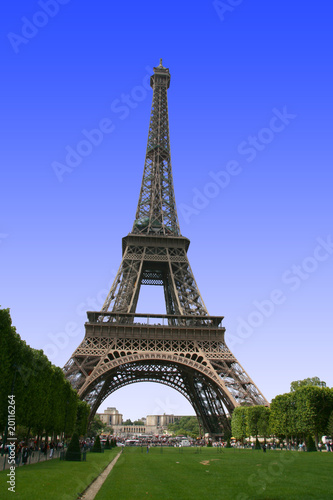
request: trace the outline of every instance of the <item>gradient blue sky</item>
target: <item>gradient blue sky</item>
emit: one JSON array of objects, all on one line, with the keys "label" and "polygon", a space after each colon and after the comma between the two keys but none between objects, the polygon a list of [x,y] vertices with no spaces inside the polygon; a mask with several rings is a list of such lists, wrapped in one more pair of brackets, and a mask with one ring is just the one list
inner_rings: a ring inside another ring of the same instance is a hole
[{"label": "gradient blue sky", "polygon": [[[63,1],[53,16],[35,14],[43,10],[37,1],[25,0],[6,4],[1,20],[2,80],[2,165],[0,210],[0,305],[11,309],[12,320],[22,338],[35,349],[44,349],[54,364],[63,366],[84,336],[85,311],[100,308],[121,260],[121,238],[131,230],[138,198],[144,161],[152,94],[144,85],[160,57],[171,72],[171,85],[168,92],[171,145],[175,189],[182,234],[192,240],[188,255],[198,284],[210,315],[224,315],[227,343],[268,400],[288,390],[291,381],[317,375],[333,387],[333,374],[330,360],[332,349],[332,287],[333,249],[325,243],[333,233],[332,214],[332,6],[326,3],[308,6],[302,2],[243,0],[220,16],[212,2],[128,2],[116,4],[100,0],[92,2]],[[155,413],[189,414],[194,412],[185,399],[175,391],[159,384],[134,384],[117,391],[100,407],[115,406],[128,419]],[[103,134],[101,142],[70,172],[63,173],[61,183],[53,170],[54,162],[65,163],[66,147],[75,148],[85,138],[81,131],[94,129],[105,119],[111,120],[112,132]],[[138,312],[164,312],[163,294],[144,286]],[[237,175],[230,176],[228,186],[214,188],[211,173],[226,172],[228,162],[237,161]],[[267,307],[267,317],[258,316],[258,305],[273,294],[281,303]],[[261,138],[252,153],[246,151],[253,136]],[[291,117],[272,122],[272,118],[285,109]],[[192,200],[197,194],[207,192],[215,196],[205,200]],[[119,112],[119,101],[134,96],[124,110]],[[257,326],[240,329],[241,322],[251,320]],[[185,206],[195,208],[196,213],[184,217]],[[28,28],[27,19],[40,25]]]}]

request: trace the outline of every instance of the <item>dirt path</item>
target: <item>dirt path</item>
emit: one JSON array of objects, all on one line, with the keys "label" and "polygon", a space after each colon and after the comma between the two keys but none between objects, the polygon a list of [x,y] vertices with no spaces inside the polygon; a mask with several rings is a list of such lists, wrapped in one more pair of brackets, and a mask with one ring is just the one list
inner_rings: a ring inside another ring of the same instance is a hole
[{"label": "dirt path", "polygon": [[120,456],[122,452],[122,449],[117,455],[104,470],[93,482],[87,489],[84,493],[80,498],[82,500],[93,500],[97,494],[104,482],[114,466]]}]

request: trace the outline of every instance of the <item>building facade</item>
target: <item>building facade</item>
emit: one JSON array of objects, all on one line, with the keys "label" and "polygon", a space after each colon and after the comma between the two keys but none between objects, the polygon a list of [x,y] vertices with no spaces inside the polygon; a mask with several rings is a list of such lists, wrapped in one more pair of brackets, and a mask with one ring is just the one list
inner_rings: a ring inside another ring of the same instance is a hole
[{"label": "building facade", "polygon": [[121,425],[123,420],[123,415],[119,413],[119,412],[116,408],[112,407],[108,407],[104,412],[105,413],[97,413],[100,419],[105,425],[113,427],[116,426]]},{"label": "building facade", "polygon": [[168,425],[173,423],[183,417],[182,416],[172,415],[150,415],[139,419],[144,425],[129,425],[123,423],[123,416],[115,407],[109,407],[102,413],[97,413],[97,415],[103,423],[113,429],[112,434],[116,436],[127,437],[138,436],[143,434],[152,435],[160,435],[166,433]]}]

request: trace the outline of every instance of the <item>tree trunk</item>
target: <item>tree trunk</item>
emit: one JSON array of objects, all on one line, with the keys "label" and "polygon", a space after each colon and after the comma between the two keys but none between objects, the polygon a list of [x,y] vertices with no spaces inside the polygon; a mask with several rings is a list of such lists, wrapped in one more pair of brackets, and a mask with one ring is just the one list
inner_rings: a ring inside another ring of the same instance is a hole
[{"label": "tree trunk", "polygon": [[318,451],[318,445],[319,441],[318,437],[318,433],[316,433],[315,436],[315,445]]}]

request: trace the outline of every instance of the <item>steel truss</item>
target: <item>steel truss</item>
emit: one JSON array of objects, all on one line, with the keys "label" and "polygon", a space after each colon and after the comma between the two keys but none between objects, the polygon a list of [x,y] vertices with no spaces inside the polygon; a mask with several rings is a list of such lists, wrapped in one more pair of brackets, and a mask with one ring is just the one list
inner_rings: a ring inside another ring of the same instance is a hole
[{"label": "steel truss", "polygon": [[[172,176],[169,135],[167,93],[170,83],[169,69],[163,67],[161,62],[151,78],[153,97],[145,165],[136,216],[131,233],[122,239],[123,257],[115,279],[101,311],[88,313],[85,337],[64,368],[66,376],[78,391],[79,395],[91,405],[91,419],[105,398],[121,387],[135,382],[150,381],[162,383],[174,388],[189,400],[208,433],[219,435],[228,424],[227,417],[237,405],[268,405],[267,401],[225,344],[222,317],[209,316],[190,266],[187,254],[190,241],[181,235],[177,216]],[[163,286],[167,315],[143,315],[136,312],[141,285]]]}]

